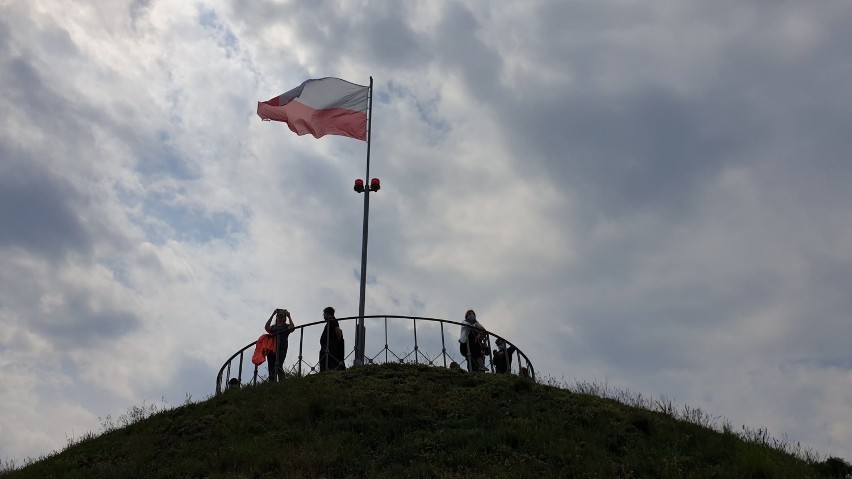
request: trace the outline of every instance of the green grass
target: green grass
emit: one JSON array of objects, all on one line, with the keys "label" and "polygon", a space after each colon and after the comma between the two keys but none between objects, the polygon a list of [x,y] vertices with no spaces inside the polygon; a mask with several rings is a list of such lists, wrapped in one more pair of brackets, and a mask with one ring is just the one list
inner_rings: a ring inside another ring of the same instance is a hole
[{"label": "green grass", "polygon": [[202,402],[163,411],[96,437],[88,436],[61,452],[17,470],[6,471],[3,478],[96,477],[231,478],[301,477],[318,478],[470,478],[523,477],[610,478],[776,478],[843,477],[849,470],[847,463],[834,457],[824,462],[807,460],[756,438],[677,419],[670,414],[626,405],[618,401],[539,384],[512,376],[468,373],[433,367],[388,364],[321,374],[229,392]]}]

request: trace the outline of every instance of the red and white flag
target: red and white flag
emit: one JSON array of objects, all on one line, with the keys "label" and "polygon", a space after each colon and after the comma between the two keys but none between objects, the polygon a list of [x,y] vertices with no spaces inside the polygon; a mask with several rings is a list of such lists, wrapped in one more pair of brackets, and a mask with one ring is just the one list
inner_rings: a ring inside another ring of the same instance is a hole
[{"label": "red and white flag", "polygon": [[368,100],[369,87],[354,84],[338,78],[328,77],[320,79],[309,79],[299,86],[279,96],[264,102],[258,102],[257,114],[265,121],[271,120],[285,122],[291,130],[299,135],[312,134],[316,139],[326,135],[340,135],[366,141]]}]

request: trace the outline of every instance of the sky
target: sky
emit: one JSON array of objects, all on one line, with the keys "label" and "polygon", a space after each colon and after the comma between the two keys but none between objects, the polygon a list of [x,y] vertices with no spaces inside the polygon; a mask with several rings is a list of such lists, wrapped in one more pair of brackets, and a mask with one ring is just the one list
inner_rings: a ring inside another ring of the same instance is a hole
[{"label": "sky", "polygon": [[231,354],[257,338],[274,308],[288,308],[297,325],[322,320],[322,307],[333,305],[341,318],[358,314],[363,198],[351,185],[365,174],[367,143],[349,138],[296,136],[282,123],[260,121],[255,106],[310,79],[331,76],[374,87],[370,174],[382,180],[382,190],[370,196],[369,255],[366,313],[423,316],[459,321],[473,308],[482,324],[527,352],[539,377],[592,382],[666,398],[786,440],[825,456],[852,458],[852,141],[852,5],[847,1],[524,1],[148,1],[0,0],[0,384],[0,458],[24,459],[49,453],[144,401],[175,406],[212,395],[218,370]]}]

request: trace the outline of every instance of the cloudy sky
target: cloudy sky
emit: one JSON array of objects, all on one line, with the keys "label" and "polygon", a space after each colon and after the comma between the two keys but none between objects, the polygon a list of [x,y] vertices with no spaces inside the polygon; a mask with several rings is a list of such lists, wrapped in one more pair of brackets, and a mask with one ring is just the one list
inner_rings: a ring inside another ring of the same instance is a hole
[{"label": "cloudy sky", "polygon": [[142,401],[178,404],[212,394],[218,369],[231,353],[257,338],[271,310],[287,306],[298,324],[320,320],[322,307],[333,304],[341,316],[357,315],[363,198],[352,191],[353,180],[364,176],[366,144],[346,137],[298,137],[280,123],[260,121],[255,102],[276,96],[311,78],[334,76],[365,85],[374,77],[371,172],[384,186],[371,200],[367,314],[406,314],[459,320],[472,307],[487,328],[509,338],[529,354],[540,376],[600,382],[685,404],[820,452],[852,459],[852,132],[852,5],[847,1],[711,1],[354,2],[241,0],[76,2],[0,0],[0,459],[44,455]]}]

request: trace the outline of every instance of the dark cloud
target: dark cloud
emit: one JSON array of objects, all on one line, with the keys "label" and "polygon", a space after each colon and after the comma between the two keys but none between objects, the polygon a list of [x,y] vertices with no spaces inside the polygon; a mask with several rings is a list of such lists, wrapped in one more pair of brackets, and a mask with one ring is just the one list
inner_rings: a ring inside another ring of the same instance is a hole
[{"label": "dark cloud", "polygon": [[39,31],[38,43],[44,53],[54,58],[79,58],[81,53],[68,31],[61,28],[50,28]]},{"label": "dark cloud", "polygon": [[140,318],[129,308],[97,307],[93,304],[93,298],[90,292],[75,291],[67,291],[60,306],[56,308],[51,314],[43,314],[28,319],[28,324],[36,331],[56,345],[64,350],[91,347],[101,342],[115,339],[137,330],[141,324]]},{"label": "dark cloud", "polygon": [[409,26],[406,18],[410,12],[406,11],[408,4],[400,2],[394,2],[389,5],[387,9],[376,15],[369,15],[364,24],[356,26],[364,32],[362,54],[369,64],[375,64],[393,68],[416,68],[431,61],[433,54],[429,52],[424,38],[414,32]]},{"label": "dark cloud", "polygon": [[37,161],[24,152],[9,149],[6,145],[0,144],[0,240],[0,246],[8,248],[19,248],[56,261],[70,252],[88,254],[91,250],[91,237],[86,225],[74,208],[86,202],[86,196],[66,181],[52,172],[40,167]]},{"label": "dark cloud", "polygon": [[134,24],[139,21],[139,19],[144,17],[151,9],[156,1],[153,0],[133,0],[129,7],[129,14],[131,19]]},{"label": "dark cloud", "polygon": [[41,111],[47,111],[54,98],[42,93],[48,89],[44,84],[41,76],[29,59],[18,56],[9,57],[9,52],[3,52],[4,73],[2,77],[3,83],[8,89],[9,93],[13,95],[12,99],[22,103],[26,102],[37,113]]},{"label": "dark cloud", "polygon": [[[73,147],[91,141],[91,135],[88,128],[89,121],[101,115],[92,109],[69,100],[73,92],[57,90],[57,83],[45,78],[41,68],[46,65],[23,45],[18,53],[12,51],[13,45],[9,44],[4,47],[0,46],[0,83],[4,88],[4,101],[16,107],[15,112],[20,114],[28,121],[20,127],[35,125],[38,130],[50,133],[50,138],[62,138],[65,142],[63,151],[75,151]],[[65,30],[52,30],[44,34],[50,38],[48,42],[62,56],[74,56],[78,52]],[[20,107],[25,107],[25,111],[17,111]]]},{"label": "dark cloud", "polygon": [[660,88],[651,88],[616,97],[588,95],[559,97],[512,105],[514,123],[504,125],[506,132],[517,138],[519,161],[529,162],[528,170],[534,173],[541,169],[563,188],[570,188],[582,198],[585,207],[614,216],[640,212],[649,208],[656,210],[688,208],[701,183],[718,172],[725,164],[733,148],[742,141],[735,137],[726,137],[726,131],[708,131],[708,114],[699,102],[684,98]]},{"label": "dark cloud", "polygon": [[442,12],[442,16],[432,36],[437,57],[448,74],[461,76],[472,98],[487,103],[495,102],[503,97],[498,87],[502,66],[502,59],[494,46],[487,45],[479,36],[482,26],[467,7],[460,3],[449,3]]},{"label": "dark cloud", "polygon": [[[237,1],[237,17],[258,31],[267,27],[288,24],[296,33],[296,40],[302,53],[309,52],[314,64],[337,65],[344,62],[371,66],[370,71],[380,71],[386,68],[403,68],[426,64],[433,56],[424,37],[412,30],[407,19],[413,7],[404,3],[375,4],[352,15],[352,10],[340,8],[339,3],[322,1],[309,4],[294,2],[284,7],[274,2],[251,2],[249,6]],[[316,74],[336,74],[333,70]]]}]

